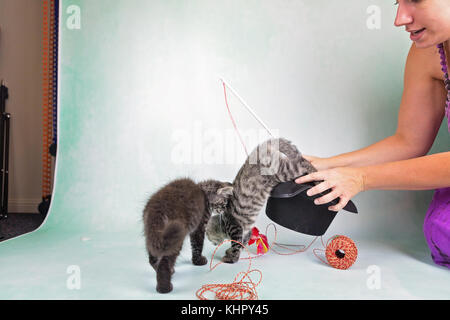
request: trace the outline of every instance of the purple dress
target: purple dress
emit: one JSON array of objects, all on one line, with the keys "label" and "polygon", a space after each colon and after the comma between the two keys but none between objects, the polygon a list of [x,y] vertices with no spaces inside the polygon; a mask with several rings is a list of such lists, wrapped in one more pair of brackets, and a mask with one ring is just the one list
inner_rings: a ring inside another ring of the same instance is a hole
[{"label": "purple dress", "polygon": [[[426,240],[431,251],[431,255],[433,260],[436,264],[450,268],[450,187],[449,187],[436,190],[429,208],[426,215],[423,228]],[[438,45],[441,56],[441,63],[445,78],[445,83],[448,93],[446,107],[447,125],[450,133],[450,81],[448,78],[447,66],[445,57],[445,53],[442,45]]]}]

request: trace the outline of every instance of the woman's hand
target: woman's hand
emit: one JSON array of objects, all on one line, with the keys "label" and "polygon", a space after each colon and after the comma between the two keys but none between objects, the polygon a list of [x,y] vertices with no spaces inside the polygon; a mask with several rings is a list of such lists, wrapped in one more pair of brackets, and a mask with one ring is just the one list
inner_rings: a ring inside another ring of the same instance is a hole
[{"label": "woman's hand", "polygon": [[329,210],[334,211],[338,211],[345,207],[349,200],[358,193],[364,190],[364,175],[360,168],[340,167],[336,168],[320,171],[309,174],[296,179],[295,182],[299,184],[314,181],[322,181],[322,182],[308,190],[306,195],[312,196],[329,189],[332,191],[319,198],[315,199],[314,203],[318,205],[328,203],[336,198],[340,198],[339,203],[333,206],[328,207]]}]

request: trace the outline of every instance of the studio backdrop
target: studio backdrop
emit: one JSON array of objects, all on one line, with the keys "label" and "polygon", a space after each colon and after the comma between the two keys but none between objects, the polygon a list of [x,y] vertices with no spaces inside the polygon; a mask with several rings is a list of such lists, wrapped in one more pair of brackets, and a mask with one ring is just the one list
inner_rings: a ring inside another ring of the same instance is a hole
[{"label": "studio backdrop", "polygon": [[[58,144],[55,183],[49,212],[45,223],[37,231],[0,244],[0,298],[47,298],[194,299],[196,290],[204,283],[231,281],[238,270],[246,270],[246,261],[209,272],[208,266],[194,267],[189,264],[189,244],[177,262],[173,293],[162,296],[155,292],[155,275],[147,261],[142,232],[142,210],[149,196],[164,184],[177,177],[190,177],[197,181],[207,178],[232,181],[247,156],[228,115],[221,78],[226,80],[277,136],[289,138],[303,154],[326,157],[362,148],[395,133],[403,85],[404,66],[411,43],[403,28],[393,27],[396,9],[391,2],[376,0],[282,0],[211,1],[207,0],[62,0],[60,6],[58,109]],[[450,278],[447,270],[433,265],[422,232],[423,220],[433,191],[369,191],[358,195],[353,199],[359,210],[358,215],[340,211],[324,237],[345,233],[358,244],[359,256],[354,266],[347,271],[335,270],[317,260],[311,252],[290,256],[281,256],[271,253],[255,262],[265,275],[258,291],[262,299],[329,298],[449,298]],[[236,96],[228,92],[228,104],[248,150],[269,137],[266,131],[244,107]],[[279,240],[292,243],[308,243],[312,238],[277,226]],[[450,140],[444,124],[430,153],[447,151]],[[381,286],[374,289],[368,285],[369,270],[380,270]],[[81,288],[71,288],[70,283],[74,270],[80,272]],[[270,221],[262,211],[256,225],[263,231]],[[209,259],[215,247],[206,240],[205,254]],[[425,271],[430,281],[421,281]]]}]

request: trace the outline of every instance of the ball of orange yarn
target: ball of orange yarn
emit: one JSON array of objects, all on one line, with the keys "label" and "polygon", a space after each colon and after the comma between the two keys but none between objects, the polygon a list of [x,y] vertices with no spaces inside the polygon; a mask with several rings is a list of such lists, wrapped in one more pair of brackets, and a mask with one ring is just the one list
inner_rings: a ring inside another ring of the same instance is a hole
[{"label": "ball of orange yarn", "polygon": [[339,235],[331,239],[333,240],[329,243],[326,248],[326,258],[329,264],[333,267],[339,269],[347,269],[354,264],[357,258],[357,248],[355,244],[351,239],[343,235]]}]

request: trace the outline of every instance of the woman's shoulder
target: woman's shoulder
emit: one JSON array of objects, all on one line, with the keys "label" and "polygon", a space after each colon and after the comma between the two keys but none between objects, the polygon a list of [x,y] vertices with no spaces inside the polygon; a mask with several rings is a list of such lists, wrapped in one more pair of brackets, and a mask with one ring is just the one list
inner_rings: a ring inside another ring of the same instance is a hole
[{"label": "woman's shoulder", "polygon": [[440,64],[440,57],[439,52],[436,46],[432,46],[427,48],[417,48],[414,42],[411,46],[409,53],[406,68],[413,68],[423,74],[429,76],[434,79],[439,80],[443,80],[443,75]]}]

